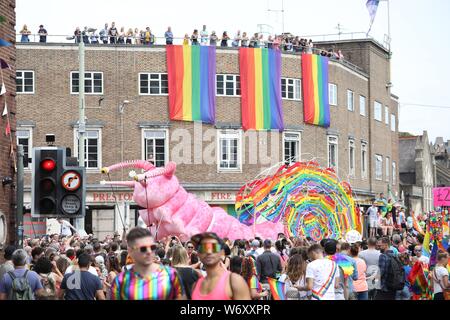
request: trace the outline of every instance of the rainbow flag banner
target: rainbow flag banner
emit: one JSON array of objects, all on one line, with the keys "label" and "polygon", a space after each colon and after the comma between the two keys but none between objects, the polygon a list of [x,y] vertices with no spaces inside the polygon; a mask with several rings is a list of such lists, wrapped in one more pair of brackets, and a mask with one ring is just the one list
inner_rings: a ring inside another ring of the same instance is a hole
[{"label": "rainbow flag banner", "polygon": [[239,48],[240,70],[241,97],[242,119],[242,125],[245,130],[269,130],[274,129],[282,131],[284,129],[282,108],[281,91],[281,54],[279,50],[275,50],[264,48]]},{"label": "rainbow flag banner", "polygon": [[213,124],[215,123],[216,103],[216,89],[215,85],[216,79],[216,48],[208,46],[192,46],[170,45],[166,48],[167,56],[168,83],[169,95],[169,112],[171,120],[196,121]]},{"label": "rainbow flag banner", "polygon": [[286,300],[285,289],[285,285],[284,283],[272,278],[267,278],[269,284],[273,299],[276,300]]},{"label": "rainbow flag banner", "polygon": [[322,56],[310,54],[302,54],[302,80],[304,111],[304,122],[310,124],[326,127],[330,127],[330,114],[328,88],[328,58]]}]

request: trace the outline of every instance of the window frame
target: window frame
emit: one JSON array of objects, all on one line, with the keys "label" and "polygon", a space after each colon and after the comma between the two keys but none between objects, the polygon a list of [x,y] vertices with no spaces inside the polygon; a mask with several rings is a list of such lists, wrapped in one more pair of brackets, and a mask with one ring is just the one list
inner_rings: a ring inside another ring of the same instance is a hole
[{"label": "window frame", "polygon": [[394,161],[392,161],[392,185],[395,185],[397,182],[397,175],[396,162]]},{"label": "window frame", "polygon": [[[104,95],[104,75],[103,71],[85,71],[85,74],[90,73],[91,73],[91,80],[92,82],[91,86],[93,91],[94,91],[94,74],[101,74],[101,82],[102,84],[101,89],[102,87],[101,92],[90,92],[91,93],[86,92],[86,85],[85,88],[85,95]],[[78,95],[79,91],[77,92],[73,91],[73,74],[79,74],[79,71],[71,71],[70,74],[70,84],[69,82],[70,88],[70,94],[73,95]],[[85,77],[85,83],[86,81],[86,75]]]},{"label": "window frame", "polygon": [[[98,132],[98,136],[97,138],[98,142],[97,147],[98,152],[97,159],[97,167],[89,167],[85,165],[86,170],[89,171],[98,171],[98,169],[102,168],[102,128],[92,127],[93,128],[89,127],[90,128],[86,128],[86,134],[90,131],[96,131]],[[78,132],[79,128],[75,127],[73,131],[74,133],[74,141],[73,139],[74,145],[74,154],[77,159],[78,159]],[[86,154],[85,153],[85,163],[87,160]]]},{"label": "window frame", "polygon": [[385,178],[386,182],[390,182],[390,165],[391,167],[390,161],[390,157],[386,156],[388,157],[385,157]]},{"label": "window frame", "polygon": [[[138,75],[138,95],[143,96],[168,96],[169,92],[168,75],[168,73],[160,72],[162,73],[152,72],[139,72]],[[148,81],[147,79],[149,92],[147,93],[142,93],[141,88],[142,90],[141,83],[141,75],[147,75],[148,77]],[[151,89],[150,82],[153,81],[158,81],[159,83],[159,92],[158,94],[154,93],[150,93]],[[167,93],[162,93],[162,87],[163,89],[162,82],[162,75],[166,75],[167,77]],[[158,75],[158,79],[151,79],[151,75]]]},{"label": "window frame", "polygon": [[[366,143],[361,143],[361,175],[362,179],[367,179],[368,175],[367,176],[368,168],[368,147],[367,149],[368,144]],[[364,155],[365,152],[365,157]]]},{"label": "window frame", "polygon": [[[34,70],[16,70],[16,84],[15,82],[16,90],[16,94],[35,94],[35,74]],[[27,72],[31,72],[32,74],[32,92],[27,92],[23,91],[25,87],[25,82],[24,73]],[[19,72],[23,73],[22,74],[22,76],[20,77],[22,80],[22,92],[17,91],[17,79],[19,78],[17,74]]]},{"label": "window frame", "polygon": [[[31,127],[26,127],[18,126],[16,129],[16,144],[19,145],[19,139],[20,139],[19,135],[18,135],[20,131],[27,131],[28,133],[28,158],[31,159],[33,158],[33,151],[32,153],[33,147],[33,128]],[[27,171],[31,171],[31,163],[27,163],[27,166],[24,166],[24,170]]]},{"label": "window frame", "polygon": [[391,114],[391,120],[390,127],[392,132],[396,132],[396,116],[395,114]]},{"label": "window frame", "polygon": [[[362,95],[359,95],[359,101],[360,115],[365,117],[367,114],[367,109],[366,111],[367,102],[366,104],[367,100],[366,97]],[[364,108],[361,108],[362,105],[364,105]],[[363,101],[364,101],[364,104],[360,103]],[[363,111],[365,112],[362,112]]]},{"label": "window frame", "polygon": [[[302,101],[302,83],[301,79],[297,78],[293,78],[283,77],[281,79],[281,95],[283,100],[298,101]],[[288,92],[287,87],[292,87],[293,98],[288,98]],[[285,82],[286,91],[286,95],[287,96],[283,97],[283,79]],[[291,84],[287,83],[290,81],[294,82]]]},{"label": "window frame", "polygon": [[[284,131],[283,134],[283,149],[282,155],[283,163],[289,163],[289,165],[296,162],[297,161],[301,161],[301,146],[302,132],[300,131]],[[297,142],[297,160],[295,161],[291,161],[287,162],[286,159],[286,148],[285,143],[288,141]],[[288,136],[286,135],[295,135],[298,137],[296,138],[286,137]]]},{"label": "window frame", "polygon": [[[216,137],[216,149],[217,171],[219,173],[242,173],[242,169],[243,165],[242,163],[243,149],[243,134],[241,129],[235,129],[237,130],[229,129],[218,129]],[[237,159],[236,157],[237,164],[237,168],[222,168],[221,165],[221,139],[228,136],[231,138],[237,138]]]},{"label": "window frame", "polygon": [[[348,156],[349,154],[349,176],[351,177],[355,177],[356,175],[356,147],[355,140],[353,139],[349,139],[349,143],[348,145],[349,151]],[[351,151],[353,148],[353,160],[352,162]],[[353,165],[353,169],[352,167]]]},{"label": "window frame", "polygon": [[[378,154],[375,154],[375,180],[380,181],[384,180],[383,179],[383,156]],[[381,168],[379,168],[380,170],[378,171],[377,165],[378,165],[379,162],[381,164]],[[380,177],[378,174],[379,171],[380,173]]]},{"label": "window frame", "polygon": [[[335,172],[338,172],[339,164],[339,140],[338,136],[334,135],[328,135],[327,138],[327,158],[328,168],[334,168]],[[334,166],[331,165],[330,160],[330,145],[332,145],[332,144],[336,145],[336,152],[335,159],[336,165]],[[329,141],[335,138],[336,142]]]},{"label": "window frame", "polygon": [[385,123],[389,128],[389,108],[388,106],[384,106],[384,111]]},{"label": "window frame", "polygon": [[[354,102],[354,97],[355,95],[353,91],[349,89],[347,89],[347,110],[353,112],[355,111]],[[350,99],[349,99],[351,96],[351,100],[352,104],[350,106]]]},{"label": "window frame", "polygon": [[[240,96],[242,95],[237,93],[240,92],[241,94],[240,76],[240,74],[227,74],[219,73],[221,74],[216,74],[216,96],[223,97],[242,97]],[[219,94],[218,92],[219,88],[218,83],[219,83],[218,78],[219,76],[223,76],[223,94]],[[229,83],[233,83],[233,95],[228,95],[227,93],[227,89],[226,84]],[[226,78],[230,76],[234,78],[231,81]],[[237,80],[239,77],[239,81]]]},{"label": "window frame", "polygon": [[[336,106],[337,108],[338,104],[338,88],[337,84],[331,83],[329,83],[328,87],[329,101],[329,105]],[[335,89],[335,95],[333,95],[331,94],[332,90],[331,89],[333,86]],[[332,97],[335,97],[335,101],[333,100],[332,102]]]},{"label": "window frame", "polygon": [[[374,120],[381,122],[383,122],[383,107],[381,103],[377,101],[374,101]],[[380,116],[378,120],[377,116],[377,110],[376,106],[379,106],[379,114]]]},{"label": "window frame", "polygon": [[166,128],[142,128],[141,131],[141,158],[142,160],[146,160],[146,142],[147,138],[145,136],[145,132],[164,132],[165,136],[164,140],[164,149],[165,147],[164,154],[164,167],[170,161],[169,158],[169,130]]}]

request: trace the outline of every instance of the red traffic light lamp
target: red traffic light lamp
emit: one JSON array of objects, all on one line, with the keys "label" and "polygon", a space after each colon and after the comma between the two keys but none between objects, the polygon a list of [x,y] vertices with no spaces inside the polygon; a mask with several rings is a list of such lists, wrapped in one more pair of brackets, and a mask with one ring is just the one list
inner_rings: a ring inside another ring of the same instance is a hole
[{"label": "red traffic light lamp", "polygon": [[43,170],[50,172],[54,170],[56,166],[56,162],[52,159],[44,159],[41,163],[40,165]]}]

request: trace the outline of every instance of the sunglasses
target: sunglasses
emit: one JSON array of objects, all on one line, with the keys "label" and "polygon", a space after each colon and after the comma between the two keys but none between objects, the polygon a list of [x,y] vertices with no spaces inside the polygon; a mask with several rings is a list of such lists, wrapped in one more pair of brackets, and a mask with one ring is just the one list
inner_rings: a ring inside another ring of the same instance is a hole
[{"label": "sunglasses", "polygon": [[199,253],[218,253],[222,250],[222,246],[220,244],[216,243],[204,243],[199,245],[198,250]]},{"label": "sunglasses", "polygon": [[149,246],[144,246],[136,247],[132,248],[135,250],[139,250],[140,253],[145,253],[149,251],[150,250],[151,252],[156,251],[157,247],[157,245],[155,244],[153,244]]}]

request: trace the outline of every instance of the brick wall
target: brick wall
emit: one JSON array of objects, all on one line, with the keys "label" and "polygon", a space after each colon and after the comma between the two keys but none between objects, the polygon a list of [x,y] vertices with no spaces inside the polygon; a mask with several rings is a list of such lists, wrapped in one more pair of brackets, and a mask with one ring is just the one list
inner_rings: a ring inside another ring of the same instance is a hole
[{"label": "brick wall", "polygon": [[[3,113],[5,101],[7,102],[10,120],[12,140],[15,146],[16,111],[15,96],[16,89],[15,84],[16,50],[14,45],[9,47],[0,47],[0,57],[9,64],[12,70],[6,69],[2,70],[3,79],[7,92],[0,97],[0,108]],[[10,185],[0,186],[0,223],[1,233],[5,232],[3,223],[6,223],[7,235],[6,239],[1,239],[2,235],[0,233],[0,247],[5,243],[12,241],[15,233],[14,217],[15,193],[15,189]],[[10,136],[5,136],[5,130],[7,123],[7,116],[0,118],[0,179],[6,177],[10,177],[14,180],[15,174],[13,157],[10,156],[10,149],[11,145]],[[14,44],[15,40],[15,0],[0,0],[0,15],[4,17],[5,21],[0,24],[0,38]]]},{"label": "brick wall", "polygon": [[[303,105],[300,101],[283,100],[285,128],[303,128],[301,146],[302,160],[315,159],[323,166],[327,166],[327,133],[337,134],[339,141],[339,176],[343,179],[349,178],[354,188],[378,193],[386,190],[387,182],[374,182],[374,164],[367,178],[361,178],[361,140],[367,141],[370,147],[369,168],[376,152],[397,160],[398,144],[395,132],[390,132],[390,126],[373,121],[373,101],[377,100],[388,106],[397,116],[397,106],[386,90],[387,60],[371,52],[371,77],[363,73],[354,71],[337,62],[330,64],[329,81],[338,85],[338,106],[331,106],[331,125],[329,129],[303,124]],[[124,160],[141,158],[141,133],[140,122],[168,122],[168,96],[139,96],[138,91],[138,72],[166,72],[166,61],[164,48],[120,47],[100,47],[87,46],[85,71],[103,71],[104,95],[86,95],[86,115],[89,121],[102,121],[102,165],[109,165],[120,161],[120,122],[118,107],[122,100],[131,100],[124,113],[125,131],[124,135],[125,145]],[[70,95],[70,71],[78,70],[78,49],[74,44],[58,45],[52,44],[40,45],[31,44],[18,46],[18,69],[35,71],[35,95],[18,94],[19,120],[34,121],[33,136],[33,146],[44,146],[45,133],[55,133],[58,145],[73,147],[73,124],[78,118],[78,95]],[[178,165],[177,175],[183,183],[245,183],[269,165],[259,163],[255,165],[244,164],[242,173],[217,173],[217,165],[183,164]],[[240,97],[217,97],[217,123],[241,124]],[[239,74],[238,51],[217,49],[217,73]],[[301,56],[282,54],[282,77],[301,78]],[[348,151],[349,137],[355,140],[355,177],[348,177],[349,159]],[[169,122],[169,134],[178,129],[185,129],[193,133],[194,125],[188,122]],[[347,111],[347,89],[354,91],[354,112]],[[366,117],[359,114],[359,95],[366,96]],[[244,139],[242,156],[247,160],[250,156],[248,140]],[[97,183],[104,178],[97,174],[89,174],[89,183]],[[280,153],[271,155],[273,162],[281,161],[283,151],[280,147]],[[257,143],[270,149],[271,143],[263,138]],[[281,147],[283,135],[276,132],[275,137]],[[112,176],[113,179],[127,179],[126,172],[122,178],[119,172]],[[213,126],[203,125],[203,132]],[[211,143],[204,142],[203,151]],[[369,42],[365,51],[372,50]]]}]

